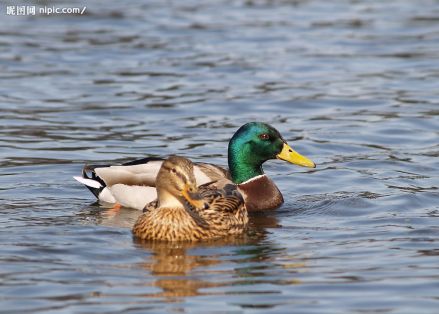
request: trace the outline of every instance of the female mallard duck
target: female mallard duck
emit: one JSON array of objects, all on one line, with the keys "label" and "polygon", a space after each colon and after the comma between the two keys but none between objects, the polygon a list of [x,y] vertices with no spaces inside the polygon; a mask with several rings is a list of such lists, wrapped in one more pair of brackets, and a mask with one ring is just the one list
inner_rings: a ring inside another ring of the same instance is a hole
[{"label": "female mallard duck", "polygon": [[145,208],[145,212],[139,217],[132,230],[135,237],[147,240],[188,241],[198,241],[218,238],[231,235],[243,233],[248,222],[247,212],[244,202],[235,185],[231,184],[225,189],[221,190],[205,185],[198,188],[194,173],[194,167],[191,161],[183,157],[171,156],[163,162],[156,179],[157,201],[148,204]]},{"label": "female mallard duck", "polygon": [[[297,165],[315,168],[314,162],[294,151],[287,143],[276,129],[267,124],[259,122],[250,122],[240,127],[230,140],[228,148],[228,159],[229,171],[215,165],[204,163],[196,163],[194,167],[194,174],[198,185],[223,179],[229,179],[237,186],[245,201],[246,206],[248,211],[275,209],[283,203],[283,196],[273,181],[264,174],[261,164],[270,159],[281,159]],[[156,176],[164,160],[155,158],[146,158],[115,166],[107,165],[92,165],[84,167],[82,177],[74,177],[80,182],[86,185],[99,200],[108,203],[118,203],[122,206],[143,209],[144,205],[150,202],[157,197],[156,188]],[[87,172],[91,172],[91,176],[87,176]]]}]

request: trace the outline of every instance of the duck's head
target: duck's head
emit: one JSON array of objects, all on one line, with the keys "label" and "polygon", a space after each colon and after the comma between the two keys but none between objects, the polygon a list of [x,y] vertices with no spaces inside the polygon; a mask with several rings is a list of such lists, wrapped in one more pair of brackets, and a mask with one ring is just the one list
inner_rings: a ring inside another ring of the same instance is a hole
[{"label": "duck's head", "polygon": [[156,185],[159,203],[160,207],[181,208],[187,202],[191,205],[197,208],[206,208],[207,204],[203,200],[198,191],[197,185],[194,173],[193,164],[191,161],[183,157],[175,156],[171,156],[163,162],[156,179]]},{"label": "duck's head", "polygon": [[228,152],[229,168],[234,183],[239,184],[259,175],[263,175],[262,164],[269,159],[281,159],[297,165],[314,168],[315,163],[293,150],[282,137],[276,129],[266,123],[258,122],[250,122],[240,127],[229,142]]}]

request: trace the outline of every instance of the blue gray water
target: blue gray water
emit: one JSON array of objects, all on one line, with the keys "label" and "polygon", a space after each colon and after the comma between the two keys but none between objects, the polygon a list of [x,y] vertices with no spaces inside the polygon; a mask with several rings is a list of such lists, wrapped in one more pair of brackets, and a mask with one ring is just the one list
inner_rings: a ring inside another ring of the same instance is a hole
[{"label": "blue gray water", "polygon": [[[439,306],[439,102],[439,2],[434,0],[410,1],[264,1],[97,1],[53,2],[57,5],[87,6],[85,15],[7,16],[4,8],[13,1],[0,3],[0,305],[3,313],[366,313],[437,313]],[[277,211],[252,217],[253,233],[233,241],[186,245],[166,244],[149,245],[135,242],[129,229],[139,213],[126,208],[114,216],[95,203],[91,194],[72,179],[86,162],[122,162],[146,156],[182,155],[195,160],[225,165],[227,141],[239,126],[253,119],[273,124],[295,149],[317,162],[317,169],[299,168],[280,161],[268,161],[263,168],[283,191],[286,203]],[[49,2],[27,1],[25,5],[46,6]]]}]

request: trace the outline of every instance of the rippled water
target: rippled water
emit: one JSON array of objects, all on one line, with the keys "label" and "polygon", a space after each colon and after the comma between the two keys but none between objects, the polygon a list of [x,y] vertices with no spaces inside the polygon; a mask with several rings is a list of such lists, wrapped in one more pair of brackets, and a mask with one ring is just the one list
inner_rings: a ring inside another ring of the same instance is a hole
[{"label": "rippled water", "polygon": [[[122,313],[160,312],[267,313],[436,313],[439,306],[439,174],[439,103],[439,6],[437,1],[224,1],[200,2],[103,1],[54,2],[58,5],[87,6],[86,15],[6,16],[4,1],[0,6],[0,196],[0,300],[4,313]],[[296,149],[318,163],[317,169],[298,168],[279,161],[267,161],[264,168],[283,191],[286,203],[277,211],[252,217],[253,232],[243,238],[200,244],[144,244],[134,241],[129,230],[138,213],[128,208],[113,216],[97,205],[89,192],[70,177],[79,173],[85,161],[121,162],[145,156],[164,156],[173,152],[198,161],[226,164],[226,144],[239,126],[255,119],[273,124]],[[47,5],[36,0],[25,5]]]}]

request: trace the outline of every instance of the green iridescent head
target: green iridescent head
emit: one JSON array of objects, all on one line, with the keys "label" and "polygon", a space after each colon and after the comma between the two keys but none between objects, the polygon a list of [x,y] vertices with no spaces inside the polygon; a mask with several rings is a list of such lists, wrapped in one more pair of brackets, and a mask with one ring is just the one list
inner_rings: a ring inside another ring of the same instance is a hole
[{"label": "green iridescent head", "polygon": [[269,159],[282,159],[302,166],[315,167],[314,163],[305,157],[300,155],[289,146],[276,129],[266,123],[258,122],[250,122],[240,127],[229,142],[228,155],[229,168],[233,182],[239,184],[255,177],[263,174],[262,164]]}]

